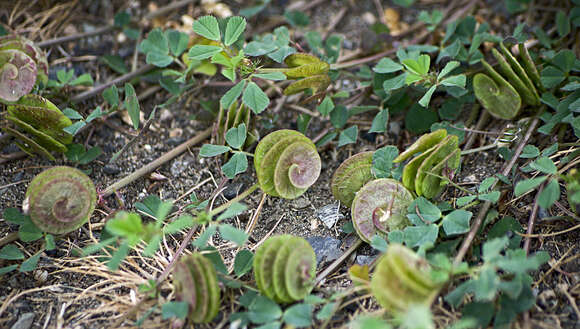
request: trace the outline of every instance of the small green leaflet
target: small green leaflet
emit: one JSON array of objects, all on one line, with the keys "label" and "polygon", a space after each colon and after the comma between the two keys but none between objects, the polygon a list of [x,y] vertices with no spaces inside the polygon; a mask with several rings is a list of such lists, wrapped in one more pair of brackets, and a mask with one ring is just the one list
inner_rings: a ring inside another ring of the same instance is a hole
[{"label": "small green leaflet", "polygon": [[220,41],[221,37],[218,22],[216,18],[210,15],[201,17],[193,23],[193,30],[198,34],[208,39],[216,41]]},{"label": "small green leaflet", "polygon": [[386,126],[388,121],[389,115],[388,109],[384,109],[379,111],[379,112],[375,117],[372,122],[371,129],[368,131],[371,133],[375,132],[378,133],[382,133],[386,131]]},{"label": "small green leaflet", "polygon": [[187,316],[189,312],[189,304],[186,302],[172,301],[166,303],[162,305],[162,317],[164,320],[172,318],[176,318],[184,320]]},{"label": "small green leaflet", "polygon": [[246,27],[246,19],[238,16],[234,16],[229,19],[227,24],[224,39],[225,46],[229,46],[236,42],[237,40],[244,31]]},{"label": "small green leaflet", "polygon": [[189,50],[188,55],[188,57],[192,59],[199,60],[201,60],[209,58],[219,53],[224,50],[222,48],[218,46],[206,45],[195,45]]},{"label": "small green leaflet", "polygon": [[399,71],[403,69],[403,66],[400,64],[395,62],[391,59],[387,57],[385,57],[380,60],[377,65],[373,67],[372,71],[379,73],[390,73]]},{"label": "small green leaflet", "polygon": [[350,127],[346,129],[341,132],[339,137],[338,146],[339,147],[356,142],[358,134],[358,126],[355,125]]},{"label": "small green leaflet", "polygon": [[221,106],[226,109],[230,107],[237,99],[241,94],[245,86],[246,82],[246,80],[242,80],[237,84],[229,90],[221,97],[220,102]]},{"label": "small green leaflet", "polygon": [[317,106],[317,110],[324,116],[328,115],[331,113],[335,106],[331,98],[327,96],[325,96],[325,97],[321,103]]},{"label": "small green leaflet", "polygon": [[470,220],[473,214],[473,213],[468,211],[462,210],[455,210],[443,217],[442,224],[444,230],[447,235],[453,235],[462,234],[468,232],[470,228]]},{"label": "small green leaflet", "polygon": [[246,171],[248,167],[248,163],[247,156],[243,153],[235,153],[229,160],[226,164],[224,164],[221,168],[223,172],[228,178],[233,179],[237,174],[242,173]]},{"label": "small green leaflet", "polygon": [[241,149],[245,142],[246,138],[247,131],[246,130],[246,125],[243,123],[236,127],[230,128],[226,133],[225,138],[228,145],[235,149]]},{"label": "small green leaflet", "polygon": [[226,219],[231,218],[240,214],[246,210],[247,206],[241,203],[234,203],[217,218],[217,222]]},{"label": "small green leaflet", "polygon": [[524,180],[517,183],[514,192],[516,197],[521,195],[535,188],[545,181],[547,178],[547,176],[542,176],[538,177]]},{"label": "small green leaflet", "polygon": [[243,103],[252,109],[254,113],[259,114],[269,105],[270,101],[268,97],[261,89],[257,84],[253,82],[249,82],[246,88],[243,93],[242,97]]},{"label": "small green leaflet", "polygon": [[201,148],[200,152],[200,156],[203,157],[213,157],[222,154],[231,150],[228,146],[220,145],[208,144],[204,144]]},{"label": "small green leaflet", "polygon": [[248,238],[248,234],[243,230],[237,228],[229,224],[221,224],[219,227],[220,235],[226,240],[234,242],[239,248],[244,245]]},{"label": "small green leaflet", "polygon": [[251,270],[253,266],[253,261],[254,255],[250,250],[244,249],[239,251],[236,255],[234,262],[234,273],[239,277],[240,277],[247,273]]}]

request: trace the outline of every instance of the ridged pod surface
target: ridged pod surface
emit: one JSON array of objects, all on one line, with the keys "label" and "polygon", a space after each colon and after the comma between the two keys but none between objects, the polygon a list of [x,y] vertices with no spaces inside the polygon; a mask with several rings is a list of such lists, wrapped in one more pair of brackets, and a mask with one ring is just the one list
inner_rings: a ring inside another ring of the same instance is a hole
[{"label": "ridged pod surface", "polygon": [[497,71],[483,59],[481,61],[487,73],[479,73],[475,75],[473,80],[474,92],[478,100],[489,113],[498,118],[505,119],[513,119],[520,113],[522,101],[526,104],[536,106],[540,104],[540,98],[537,89],[543,90],[537,70],[527,50],[523,45],[519,45],[521,60],[521,64],[516,58],[507,48],[502,42],[499,51],[492,49],[492,53],[498,63],[498,67],[502,74]]},{"label": "ridged pod surface", "polygon": [[96,190],[91,179],[81,171],[75,168],[64,166],[58,166],[46,170],[35,177],[28,186],[23,207],[35,225],[45,232],[55,234],[63,234],[73,231],[88,221],[96,206]]},{"label": "ridged pod surface", "polygon": [[217,273],[211,261],[199,253],[194,253],[185,256],[177,263],[173,272],[173,281],[176,292],[177,299],[186,302],[190,305],[189,319],[194,323],[205,323],[209,322],[217,315],[220,305],[220,290],[218,284]]},{"label": "ridged pod surface", "polygon": [[366,152],[362,152],[354,155],[345,160],[337,169],[333,175],[331,182],[331,188],[333,196],[347,207],[351,207],[352,202],[357,192],[361,187],[374,178],[371,170],[372,166],[373,151]]},{"label": "ridged pod surface", "polygon": [[225,139],[225,135],[228,130],[232,128],[237,127],[241,124],[245,124],[248,134],[245,144],[245,147],[249,147],[255,143],[259,138],[259,134],[254,125],[251,115],[251,110],[243,104],[238,106],[237,102],[234,102],[227,111],[220,105],[220,109],[218,115],[216,123],[216,143],[223,146],[226,142]]},{"label": "ridged pod surface", "polygon": [[8,105],[6,119],[13,124],[2,128],[9,133],[18,137],[21,141],[18,145],[22,150],[30,154],[37,153],[55,161],[54,157],[50,153],[51,151],[66,152],[67,149],[65,145],[72,142],[73,137],[62,129],[73,124],[71,120],[67,117],[50,101],[38,95],[29,94],[22,97],[15,103]]},{"label": "ridged pod surface", "polygon": [[11,35],[0,37],[0,101],[9,102],[14,102],[30,92],[37,81],[47,82],[48,78],[48,64],[44,53],[29,40],[22,37]]},{"label": "ridged pod surface", "polygon": [[410,249],[404,246],[397,244],[390,244],[385,254],[381,256],[377,263],[375,270],[372,276],[370,285],[372,293],[382,307],[392,313],[398,314],[403,313],[412,305],[417,304],[429,306],[437,295],[441,287],[441,285],[433,281],[430,276],[431,267],[426,260],[420,257]]},{"label": "ridged pod surface", "polygon": [[302,299],[308,295],[313,288],[314,284],[316,269],[316,256],[313,249],[305,239],[289,235],[279,235],[267,239],[257,250],[253,262],[254,274],[256,282],[261,293],[265,296],[279,303],[290,303]]},{"label": "ridged pod surface", "polygon": [[413,195],[400,183],[394,179],[384,178],[368,181],[356,194],[352,203],[351,210],[351,216],[354,227],[361,239],[366,242],[369,242],[375,234],[384,235],[393,230],[402,229],[410,224],[407,218],[407,209],[413,200]]},{"label": "ridged pod surface", "polygon": [[287,78],[292,79],[301,79],[289,85],[284,91],[284,95],[292,95],[308,89],[312,89],[314,93],[327,88],[331,81],[328,74],[330,68],[329,64],[321,60],[316,56],[304,53],[290,54],[285,60],[285,63],[289,68],[283,71]]},{"label": "ridged pod surface", "polygon": [[396,158],[393,162],[401,162],[420,152],[421,153],[406,164],[403,170],[402,182],[405,187],[413,191],[418,195],[428,198],[432,198],[436,196],[440,193],[446,183],[442,178],[453,171],[458,168],[460,161],[460,151],[458,145],[458,137],[454,135],[447,135],[446,130],[441,129],[422,136],[404,152]]},{"label": "ridged pod surface", "polygon": [[267,135],[258,143],[254,155],[254,164],[261,189],[266,193],[272,196],[277,196],[288,199],[294,199],[301,195],[318,179],[321,169],[321,160],[314,144],[311,140],[299,132],[292,130],[278,130]]}]

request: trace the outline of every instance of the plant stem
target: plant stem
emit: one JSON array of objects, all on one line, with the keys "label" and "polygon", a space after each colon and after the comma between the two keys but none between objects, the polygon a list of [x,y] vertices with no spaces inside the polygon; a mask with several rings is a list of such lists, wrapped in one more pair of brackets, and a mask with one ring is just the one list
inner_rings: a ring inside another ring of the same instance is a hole
[{"label": "plant stem", "polygon": [[129,184],[160,166],[176,157],[185,151],[190,147],[204,140],[210,136],[211,132],[211,128],[209,128],[164,154],[155,160],[137,170],[106,188],[103,192],[103,197],[106,197]]},{"label": "plant stem", "polygon": [[[486,215],[492,203],[488,201],[486,201],[481,208],[475,221],[474,221],[468,234],[463,241],[461,246],[454,260],[454,264],[457,265],[462,261],[470,247]],[[518,144],[513,156],[509,163],[504,168],[501,175],[508,176],[513,167],[517,161],[524,147],[527,143],[539,122],[539,118],[535,117],[531,123],[525,135]],[[497,183],[497,182],[490,187],[491,191]]]},{"label": "plant stem", "polygon": [[156,67],[150,64],[147,64],[134,71],[128,73],[108,82],[95,87],[91,89],[76,95],[71,98],[71,103],[79,103],[100,93],[107,88],[113,85],[121,84],[139,76],[151,70]]},{"label": "plant stem", "polygon": [[42,48],[77,40],[103,34],[108,33],[114,30],[117,27],[113,25],[108,25],[110,26],[106,26],[98,28],[93,31],[75,34],[73,35],[65,36],[38,42],[35,45]]},{"label": "plant stem", "polygon": [[224,211],[231,206],[231,205],[244,199],[260,187],[259,183],[256,183],[243,192],[239,194],[235,197],[223,204],[211,210],[209,214],[212,216],[216,215]]},{"label": "plant stem", "polygon": [[478,152],[492,149],[497,147],[498,145],[497,143],[493,143],[493,144],[486,145],[479,147],[466,150],[462,151],[461,154],[462,156],[465,155]]},{"label": "plant stem", "polygon": [[1,247],[14,241],[18,240],[19,237],[18,232],[11,232],[1,239],[0,240],[0,247]]}]

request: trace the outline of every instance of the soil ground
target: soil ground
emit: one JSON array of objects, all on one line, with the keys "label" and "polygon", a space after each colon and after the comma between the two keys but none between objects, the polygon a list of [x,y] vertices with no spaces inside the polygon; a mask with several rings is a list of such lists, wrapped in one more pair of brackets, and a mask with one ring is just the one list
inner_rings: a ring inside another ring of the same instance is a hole
[{"label": "soil ground", "polygon": [[[184,236],[178,235],[164,241],[161,253],[152,259],[144,259],[134,252],[118,272],[109,272],[97,257],[80,258],[74,251],[96,241],[112,209],[134,210],[134,204],[155,193],[162,199],[174,199],[178,208],[188,204],[189,194],[193,191],[201,201],[210,198],[222,179],[216,160],[198,158],[199,144],[154,171],[164,179],[147,175],[119,191],[120,200],[110,196],[105,199],[107,207],[99,207],[88,225],[58,240],[58,250],[43,253],[36,271],[26,273],[12,272],[0,277],[0,328],[11,328],[32,312],[34,319],[30,328],[105,328],[126,311],[141,297],[137,286],[159,275]],[[132,139],[133,130],[118,115],[94,125],[74,138],[76,142],[101,147],[104,153],[90,164],[81,166],[101,189],[152,161],[182,142],[207,128],[209,123],[191,120],[192,115],[200,111],[200,101],[219,98],[225,89],[208,86],[180,100],[157,114],[159,119],[112,165],[107,164],[112,155]],[[317,183],[298,199],[292,201],[268,197],[251,234],[249,246],[253,246],[268,234],[286,233],[304,237],[332,237],[342,241],[341,249],[345,251],[354,239],[339,229],[351,218],[348,209],[341,205],[342,218],[330,229],[317,217],[317,210],[335,203],[329,187],[332,172],[350,155],[388,144],[404,147],[417,138],[404,131],[403,116],[391,117],[390,132],[380,135],[365,135],[355,144],[340,148],[328,147],[321,149],[322,173]],[[575,231],[532,240],[531,251],[547,250],[552,260],[535,274],[537,302],[530,312],[533,328],[580,328],[578,315],[571,302],[580,297],[580,261],[577,256],[580,250],[580,235]],[[104,0],[91,2],[75,1],[36,1],[13,21],[9,21],[11,12],[22,12],[10,6],[0,8],[0,22],[39,41],[96,28],[112,19],[113,14],[125,6],[123,1]],[[344,35],[344,54],[367,47],[370,22],[380,19],[375,1],[346,1],[320,0],[306,11],[312,20],[308,28],[324,32],[343,7],[347,10],[330,32]],[[74,69],[76,74],[90,73],[98,84],[111,79],[115,74],[97,58],[116,50],[130,63],[135,43],[116,40],[116,35],[105,35],[50,47],[51,74],[62,68]],[[55,162],[36,157],[25,158],[0,164],[0,210],[21,206],[28,183],[34,176],[50,166],[71,164],[62,157]],[[542,21],[547,13],[536,12],[510,16],[502,9],[503,1],[477,1],[469,13],[489,22],[496,34],[510,35],[517,24],[523,21]],[[467,188],[474,188],[485,178],[499,171],[504,161],[492,150],[466,156],[455,182]],[[258,17],[250,20],[250,28],[260,30],[278,24],[284,8],[291,4],[299,9],[309,3],[278,0]],[[361,247],[329,278],[319,291],[330,291],[351,285],[345,270],[361,256],[377,255],[371,247]],[[498,217],[513,216],[525,227],[533,204],[532,195],[510,202],[506,195]],[[445,9],[445,1],[419,1],[410,9],[393,6],[401,15],[400,21],[413,26],[420,9]],[[297,112],[283,106],[276,113],[270,109],[261,118],[272,121],[276,129],[295,128]],[[371,298],[361,299],[337,318],[332,326],[341,327],[357,312],[378,310]],[[570,222],[541,220],[558,214],[558,210],[540,214],[535,233],[557,232],[572,226]],[[260,201],[260,192],[255,192],[245,201],[250,211],[229,222],[236,226],[246,228]],[[148,24],[176,22],[185,13],[195,18],[205,10],[198,5],[190,5]],[[252,168],[248,174],[226,184],[226,194],[233,195],[255,183],[255,174]],[[459,315],[440,300],[433,309],[441,327]],[[161,89],[141,102],[142,110],[148,114],[156,104],[163,103],[169,95]],[[220,252],[229,267],[236,250],[216,236],[211,242]],[[306,134],[314,139],[329,126],[329,122],[315,118]],[[169,325],[157,311],[142,325],[147,328],[165,328]],[[79,104],[76,109],[85,115],[102,102],[100,96]],[[133,1],[129,5],[137,16],[150,10],[147,1]],[[42,24],[29,21],[34,18],[62,19],[44,30],[35,30]],[[15,243],[30,256],[41,248],[41,243]],[[208,328],[228,327],[226,308]],[[14,231],[14,227],[0,220],[0,239]],[[164,283],[160,300],[168,300],[172,297],[170,283]],[[500,130],[505,123],[492,120],[485,130]],[[234,12],[247,5],[232,1],[225,1]],[[393,47],[412,38],[414,33],[403,38],[390,40]],[[448,188],[440,198],[460,195],[458,190]],[[479,136],[473,146],[481,146],[493,141]],[[141,81],[136,87],[139,93],[152,85]],[[271,131],[258,121],[261,137]],[[18,151],[14,146],[7,146],[1,152],[10,153]],[[216,76],[201,83],[224,81]],[[379,1],[384,9],[392,5],[387,1]],[[360,118],[369,126],[372,116]],[[226,200],[221,194],[215,201],[219,204]],[[82,91],[75,89],[64,92],[73,95]],[[156,6],[164,6],[167,1],[155,1]],[[148,309],[149,305],[141,307],[140,316]],[[439,37],[433,34],[427,40],[434,41]],[[132,327],[132,322],[126,321],[123,327]],[[543,145],[539,140],[533,140],[536,146]],[[228,294],[224,298],[233,300],[234,295]],[[16,2],[23,7],[27,1]],[[521,318],[515,326],[522,327]],[[353,83],[344,78],[343,84]]]}]

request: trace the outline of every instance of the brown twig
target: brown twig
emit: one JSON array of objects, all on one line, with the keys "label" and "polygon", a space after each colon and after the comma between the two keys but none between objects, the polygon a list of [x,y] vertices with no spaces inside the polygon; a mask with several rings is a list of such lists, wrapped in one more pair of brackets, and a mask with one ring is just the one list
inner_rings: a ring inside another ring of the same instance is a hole
[{"label": "brown twig", "polygon": [[542,192],[545,185],[545,183],[540,186],[540,187],[535,197],[531,215],[528,221],[528,223],[524,245],[524,249],[528,255],[529,251],[530,241],[531,241],[530,236],[531,235],[533,231],[533,227],[536,219],[539,207],[539,202],[538,204],[539,197]]},{"label": "brown twig", "polygon": [[[488,211],[491,206],[491,202],[486,201],[480,210],[476,219],[472,225],[469,232],[463,241],[461,246],[453,262],[457,264],[461,262],[469,249]],[[531,123],[524,137],[519,143],[509,163],[506,165],[502,171],[502,175],[508,176],[513,167],[517,161],[524,147],[527,143],[539,122],[539,118],[534,118]],[[492,190],[495,186],[495,183],[491,188]]]}]

